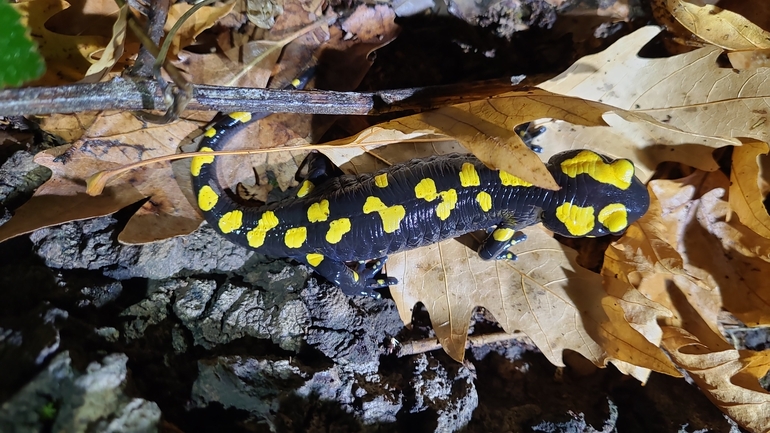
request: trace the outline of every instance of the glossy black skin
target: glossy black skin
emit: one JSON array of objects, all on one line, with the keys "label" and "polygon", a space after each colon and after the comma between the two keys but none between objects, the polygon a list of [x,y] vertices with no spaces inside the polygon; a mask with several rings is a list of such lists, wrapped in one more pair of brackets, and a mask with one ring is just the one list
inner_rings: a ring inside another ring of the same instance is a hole
[{"label": "glossy black skin", "polygon": [[[303,163],[297,175],[297,181],[310,180],[315,187],[309,194],[255,207],[244,206],[234,201],[220,185],[216,175],[216,160],[202,165],[192,180],[197,198],[204,187],[211,188],[218,200],[213,208],[202,212],[207,221],[231,241],[274,257],[290,257],[310,266],[349,295],[378,296],[373,290],[397,283],[396,279],[378,276],[389,254],[431,244],[470,232],[495,227],[478,250],[483,259],[516,259],[507,249],[525,238],[518,230],[540,222],[556,233],[566,236],[575,236],[556,216],[556,208],[565,203],[599,210],[610,204],[621,204],[626,208],[628,225],[644,215],[649,205],[649,195],[644,185],[635,177],[628,188],[622,189],[581,174],[572,178],[563,173],[560,163],[580,153],[579,149],[556,154],[546,165],[561,189],[552,191],[532,186],[508,186],[501,182],[500,172],[489,169],[474,156],[455,154],[416,160],[393,166],[372,174],[346,175],[321,153],[311,152]],[[234,134],[248,124],[269,114],[255,112],[249,120],[239,120],[238,116],[226,116],[212,127],[213,135],[202,138],[200,146],[220,151]],[[417,197],[415,187],[423,179],[432,179],[437,192],[455,191],[456,195],[454,206],[443,219],[438,216],[437,206],[445,197],[437,197],[432,201]],[[366,200],[375,196],[384,206],[403,206],[403,216],[394,230],[386,231],[379,212],[364,212]],[[267,231],[263,241],[255,248],[247,236],[269,210],[279,222]],[[233,211],[242,213],[242,224],[236,229],[224,234],[219,228],[220,218]],[[327,236],[331,221],[349,219],[350,228],[337,242],[329,242]],[[322,201],[328,201],[329,216],[323,221],[309,221],[308,208]],[[472,164],[478,176],[478,184],[463,186],[459,176],[464,164]],[[286,230],[305,227],[306,235],[298,248],[287,246]],[[592,230],[578,236],[601,236],[611,233],[597,220]],[[312,68],[300,76],[290,87],[303,88],[313,74]],[[490,196],[490,207],[485,211],[477,198],[482,191]],[[374,179],[383,174],[387,175],[388,187],[378,186]],[[494,234],[501,231],[516,234],[497,241]],[[359,262],[356,271],[347,266],[346,262]],[[611,158],[599,155],[607,163],[614,162]]]},{"label": "glossy black skin", "polygon": [[[203,185],[209,185],[217,191],[221,198],[215,207],[204,215],[211,225],[216,227],[221,216],[235,209],[243,211],[243,224],[240,229],[224,235],[233,242],[249,247],[245,234],[255,227],[265,211],[272,211],[281,223],[268,232],[263,245],[255,249],[261,253],[277,257],[289,257],[308,264],[307,253],[322,254],[325,260],[314,269],[350,294],[372,294],[372,289],[394,284],[394,279],[377,279],[376,275],[388,254],[431,244],[477,230],[500,227],[518,230],[542,221],[550,229],[565,236],[573,236],[555,216],[555,208],[566,202],[600,209],[611,203],[623,203],[627,208],[629,224],[645,214],[650,198],[644,185],[635,177],[630,187],[624,190],[597,181],[584,174],[572,179],[561,172],[560,162],[577,154],[580,149],[554,155],[547,165],[562,190],[552,191],[532,186],[506,186],[501,183],[499,172],[488,168],[472,155],[455,154],[410,161],[372,174],[344,175],[322,154],[311,153],[305,163],[311,168],[308,177],[317,185],[311,193],[301,198],[292,198],[258,207],[245,207],[228,198],[214,177],[216,164],[206,165],[195,179],[196,192]],[[415,196],[415,185],[425,178],[434,180],[437,191],[455,190],[458,196],[455,206],[444,221],[438,218],[436,211],[440,198],[430,202]],[[401,205],[405,211],[398,229],[391,233],[384,231],[382,219],[377,212],[363,213],[363,206],[367,197],[378,197],[386,206]],[[514,257],[506,251],[520,236],[505,242],[495,241],[491,235],[479,250],[483,258],[501,259]],[[217,151],[230,134],[243,124],[236,122],[223,122],[216,125],[217,134],[205,140],[205,145]],[[352,227],[339,242],[332,244],[325,240],[330,221],[348,217]],[[294,227],[307,227],[307,238],[300,248],[288,248],[284,240],[285,230]],[[327,221],[310,223],[307,216],[308,207],[322,200],[328,200],[330,213]],[[472,163],[479,177],[479,185],[463,187],[458,175],[464,163]],[[344,262],[378,259],[380,263],[371,268],[359,267],[357,276]],[[475,197],[483,190],[492,197],[492,208],[487,212],[481,210]],[[598,221],[593,231],[583,236],[599,236],[610,233]],[[374,178],[380,174],[388,174],[388,187],[382,188],[375,185]]]}]

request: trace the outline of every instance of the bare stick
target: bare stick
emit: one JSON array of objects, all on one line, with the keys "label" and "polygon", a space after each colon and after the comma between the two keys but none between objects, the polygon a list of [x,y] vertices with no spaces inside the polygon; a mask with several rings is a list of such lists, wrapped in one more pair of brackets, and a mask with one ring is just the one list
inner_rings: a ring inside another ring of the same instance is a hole
[{"label": "bare stick", "polygon": [[[275,113],[280,112],[344,115],[373,115],[406,110],[422,110],[480,99],[508,91],[528,89],[522,85],[512,86],[505,79],[481,83],[381,91],[368,93],[240,88],[197,85],[193,89],[192,99],[185,109],[189,111],[216,111],[229,112],[242,111]],[[137,81],[117,78],[109,82],[88,84],[76,84],[54,87],[41,87],[0,90],[0,116],[66,113],[105,110],[149,110],[166,108],[161,89],[155,81]]]},{"label": "bare stick", "polygon": [[[517,339],[522,340],[529,340],[525,333],[518,332],[513,333],[499,333],[479,335],[474,335],[468,336],[466,343],[466,349],[477,347],[497,342],[507,341]],[[400,357],[437,350],[442,347],[438,340],[434,338],[414,341],[402,342],[398,351],[398,357]]]}]

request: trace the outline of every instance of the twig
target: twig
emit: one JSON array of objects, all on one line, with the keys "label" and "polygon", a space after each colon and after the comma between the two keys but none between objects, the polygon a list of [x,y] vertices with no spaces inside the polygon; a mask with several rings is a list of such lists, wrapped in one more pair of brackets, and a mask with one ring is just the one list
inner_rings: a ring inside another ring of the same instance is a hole
[{"label": "twig", "polygon": [[[349,115],[375,115],[406,110],[422,110],[480,99],[507,91],[526,90],[524,85],[511,86],[505,79],[471,84],[380,91],[371,93],[261,89],[196,85],[193,89],[192,99],[186,107],[187,111],[215,111],[284,112],[314,114]],[[105,110],[143,110],[166,109],[163,94],[156,81],[134,81],[117,78],[109,82],[89,84],[76,84],[54,87],[42,87],[0,90],[0,116],[66,113]]]},{"label": "twig", "polygon": [[[146,32],[152,42],[152,46],[157,46],[165,32],[163,28],[168,15],[169,4],[170,0],[152,0],[149,7],[145,8],[142,12],[149,18],[146,27]],[[152,77],[152,69],[155,58],[146,47],[142,44],[137,59],[134,65],[130,70],[128,75],[136,77],[141,77],[148,78]],[[135,6],[130,0],[131,6]]]},{"label": "twig", "polygon": [[[513,333],[499,333],[468,336],[466,343],[466,349],[477,347],[497,342],[507,341],[517,339],[528,339],[525,333],[518,332]],[[435,338],[400,343],[400,347],[397,356],[400,357],[437,350],[442,347],[437,338]]]},{"label": "twig", "polygon": [[[199,156],[247,155],[293,151],[367,147],[392,143],[392,141],[384,141],[382,142],[370,141],[364,145],[357,143],[353,143],[340,145],[336,144],[311,144],[298,146],[251,149],[225,150],[210,152],[187,152],[161,156],[147,159],[124,165],[113,169],[100,171],[90,176],[86,182],[87,186],[86,193],[93,196],[98,195],[102,193],[107,183],[127,172],[145,166],[163,162],[167,162]],[[436,138],[413,138],[399,143],[432,142]]]}]

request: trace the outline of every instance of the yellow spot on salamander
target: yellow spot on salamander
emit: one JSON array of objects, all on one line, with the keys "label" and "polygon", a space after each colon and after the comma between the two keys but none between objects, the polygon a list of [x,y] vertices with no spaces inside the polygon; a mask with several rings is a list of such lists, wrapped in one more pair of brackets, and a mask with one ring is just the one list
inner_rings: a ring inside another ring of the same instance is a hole
[{"label": "yellow spot on salamander", "polygon": [[451,189],[437,193],[435,183],[432,179],[424,178],[415,186],[415,196],[419,199],[423,199],[429,202],[431,202],[440,196],[441,200],[436,209],[436,215],[442,220],[447,219],[457,203],[457,195],[456,190]]},{"label": "yellow spot on salamander", "polygon": [[230,117],[240,122],[245,123],[250,121],[252,117],[251,113],[249,112],[234,112],[229,114]]},{"label": "yellow spot on salamander", "polygon": [[291,81],[291,86],[297,88],[302,84],[302,81],[298,78],[296,78]]},{"label": "yellow spot on salamander", "polygon": [[265,211],[258,222],[257,227],[249,231],[246,236],[249,245],[253,248],[258,248],[264,244],[265,238],[268,231],[276,227],[279,223],[279,221],[275,214],[271,211]]},{"label": "yellow spot on salamander", "polygon": [[490,195],[486,192],[482,191],[477,194],[476,200],[479,205],[484,212],[488,212],[492,206],[492,200]]},{"label": "yellow spot on salamander", "polygon": [[594,207],[580,207],[568,202],[559,206],[556,210],[556,216],[565,226],[570,234],[574,236],[583,236],[592,231],[595,224]]},{"label": "yellow spot on salamander", "polygon": [[203,135],[208,138],[211,138],[215,136],[217,132],[217,131],[214,127],[210,127],[205,131]]},{"label": "yellow spot on salamander", "polygon": [[359,281],[359,274],[357,272],[353,271],[352,272],[354,281],[357,282]]},{"label": "yellow spot on salamander", "polygon": [[529,187],[533,185],[526,181],[507,172],[503,171],[499,171],[499,174],[501,182],[504,186],[510,186],[514,187],[519,186]]},{"label": "yellow spot on salamander", "polygon": [[474,165],[470,163],[464,163],[461,169],[459,176],[462,187],[479,186],[480,184],[480,179]]},{"label": "yellow spot on salamander", "polygon": [[330,213],[329,206],[329,201],[325,199],[319,202],[311,204],[307,211],[307,215],[308,219],[311,223],[320,222],[326,221]]},{"label": "yellow spot on salamander", "polygon": [[607,228],[611,232],[616,233],[622,231],[628,226],[627,210],[624,204],[616,203],[605,206],[599,213],[598,218],[599,222]]},{"label": "yellow spot on salamander", "polygon": [[383,225],[383,230],[387,233],[392,233],[398,230],[401,222],[405,216],[405,208],[400,205],[396,205],[388,207],[377,197],[370,196],[367,199],[363,207],[363,213],[368,214],[374,212],[378,212],[381,218]]},{"label": "yellow spot on salamander", "polygon": [[434,180],[428,178],[424,178],[416,185],[414,190],[416,198],[420,199],[424,199],[429,202],[433,201],[438,197]]},{"label": "yellow spot on salamander", "polygon": [[612,185],[623,190],[627,189],[630,185],[633,179],[634,173],[634,165],[629,160],[621,159],[608,164],[596,153],[585,149],[574,157],[564,161],[561,164],[562,171],[568,176],[574,178],[578,175],[583,174],[587,174],[592,178],[599,182]]},{"label": "yellow spot on salamander", "polygon": [[311,253],[306,255],[306,259],[308,263],[312,266],[316,267],[317,266],[324,260],[324,256],[321,254],[315,253]]},{"label": "yellow spot on salamander", "polygon": [[[214,160],[214,155],[210,156],[197,156],[192,159],[191,166],[191,174],[194,176],[198,176],[203,165],[206,164],[211,164]],[[199,152],[214,152],[210,147],[203,147],[199,149]]]},{"label": "yellow spot on salamander", "polygon": [[332,221],[330,223],[329,229],[325,237],[326,241],[332,244],[336,244],[341,241],[343,235],[347,233],[351,230],[351,224],[349,218],[340,218],[340,219]]},{"label": "yellow spot on salamander", "polygon": [[214,208],[214,207],[218,201],[218,197],[215,191],[208,185],[204,185],[198,192],[198,205],[201,210],[207,212]]},{"label": "yellow spot on salamander", "polygon": [[442,221],[447,219],[454,208],[457,202],[457,194],[455,189],[450,189],[439,193],[440,197],[441,195],[442,201],[438,205],[436,209],[436,214]]},{"label": "yellow spot on salamander", "polygon": [[300,186],[298,191],[296,195],[299,198],[305,197],[307,195],[313,190],[315,186],[312,182],[308,180],[304,180]]},{"label": "yellow spot on salamander", "polygon": [[494,239],[499,242],[505,242],[510,240],[515,234],[515,230],[508,228],[497,228],[492,234]]},{"label": "yellow spot on salamander", "polygon": [[376,186],[380,188],[384,188],[388,186],[388,180],[387,173],[383,173],[374,177],[374,182]]},{"label": "yellow spot on salamander", "polygon": [[238,210],[233,210],[223,215],[219,220],[218,225],[220,230],[225,234],[230,233],[241,228],[242,224],[242,219],[243,215],[242,211]]},{"label": "yellow spot on salamander", "polygon": [[284,241],[285,245],[290,248],[298,248],[303,245],[307,238],[307,231],[306,227],[297,227],[295,228],[291,228],[286,231]]},{"label": "yellow spot on salamander", "polygon": [[380,199],[376,197],[371,196],[367,198],[362,210],[366,214],[383,210],[387,208],[387,207]]}]

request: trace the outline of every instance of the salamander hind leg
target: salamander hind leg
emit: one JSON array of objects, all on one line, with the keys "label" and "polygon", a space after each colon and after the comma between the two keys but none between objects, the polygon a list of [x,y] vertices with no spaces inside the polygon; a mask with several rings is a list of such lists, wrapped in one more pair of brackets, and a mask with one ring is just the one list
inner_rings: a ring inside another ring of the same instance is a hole
[{"label": "salamander hind leg", "polygon": [[534,127],[533,122],[527,122],[516,127],[514,130],[519,136],[522,140],[533,152],[540,153],[544,150],[541,146],[535,145],[531,142],[536,138],[545,132],[546,128],[543,126],[538,127]]},{"label": "salamander hind leg", "polygon": [[508,251],[510,247],[522,241],[526,240],[526,235],[522,232],[514,230],[512,227],[505,224],[500,224],[489,235],[479,248],[478,253],[481,258],[485,260],[516,260],[516,255]]},{"label": "salamander hind leg", "polygon": [[356,273],[360,276],[361,280],[365,282],[368,287],[375,289],[385,288],[389,286],[398,284],[398,279],[381,274],[388,257],[384,256],[379,258],[367,261],[359,261],[357,266]]},{"label": "salamander hind leg", "polygon": [[311,151],[305,158],[299,167],[295,175],[295,180],[300,183],[297,197],[303,197],[311,192],[317,186],[323,183],[330,178],[338,177],[344,174],[341,169],[337,166],[325,155],[317,151]]},{"label": "salamander hind leg", "polygon": [[311,253],[301,260],[309,265],[319,274],[340,288],[343,292],[349,296],[366,296],[378,298],[381,296],[374,290],[384,288],[397,283],[397,279],[382,276],[378,276],[386,260],[385,257],[375,260],[371,266],[365,262],[359,265],[355,271],[349,267],[344,262],[332,260],[324,257],[320,254]]}]

